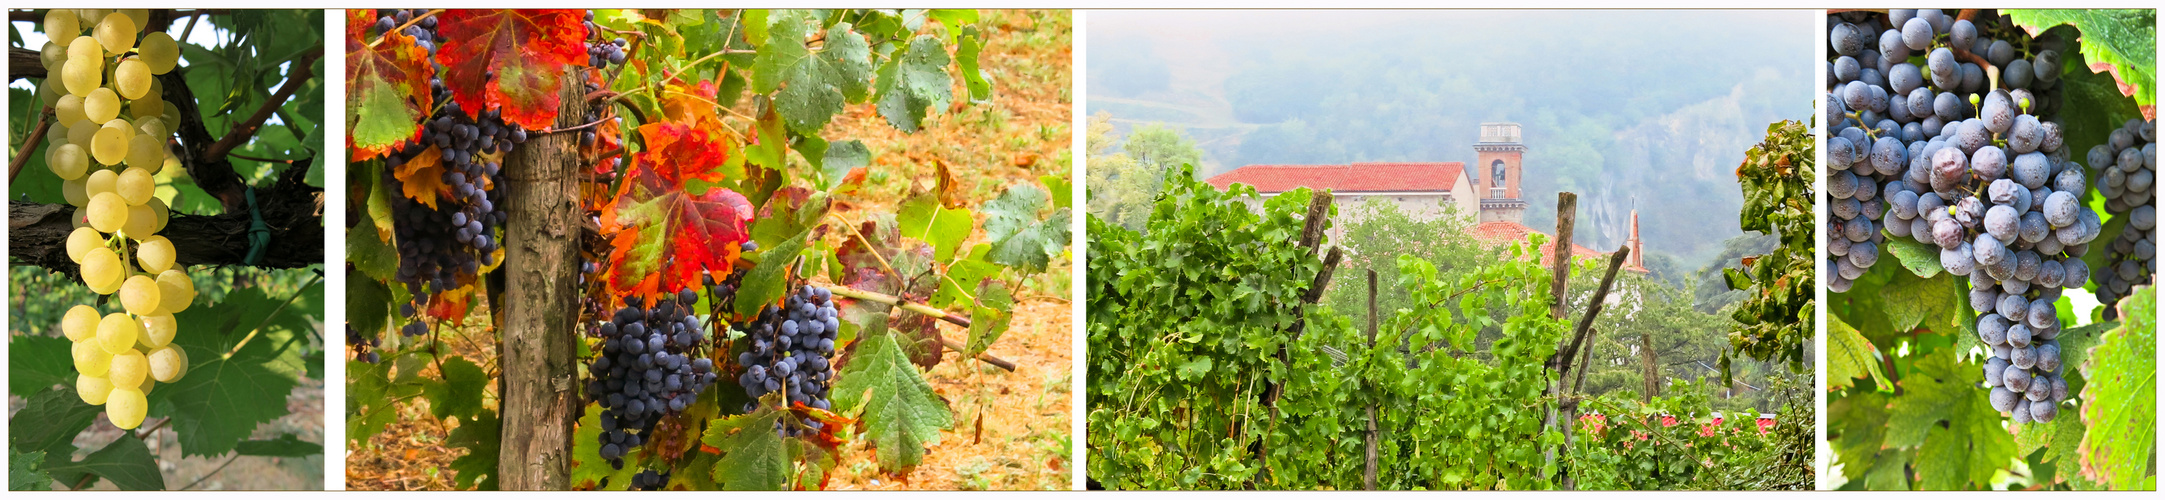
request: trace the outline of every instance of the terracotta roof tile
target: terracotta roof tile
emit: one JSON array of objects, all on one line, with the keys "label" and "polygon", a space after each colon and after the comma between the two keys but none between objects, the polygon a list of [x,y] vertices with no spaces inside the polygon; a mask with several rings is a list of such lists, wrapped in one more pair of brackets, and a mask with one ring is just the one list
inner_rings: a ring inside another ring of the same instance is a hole
[{"label": "terracotta roof tile", "polygon": [[1263,192],[1284,192],[1300,187],[1332,190],[1337,192],[1450,191],[1463,175],[1463,162],[1393,163],[1374,162],[1345,165],[1249,165],[1211,177],[1205,182],[1222,189],[1234,183],[1248,184]]},{"label": "terracotta roof tile", "polygon": [[[1507,221],[1492,221],[1478,224],[1472,228],[1471,233],[1477,241],[1492,244],[1506,244],[1524,241],[1528,234],[1539,232],[1520,223]],[[1594,250],[1575,243],[1572,248],[1572,254],[1575,259],[1605,259],[1609,254]],[[1545,266],[1552,265],[1555,246],[1555,239],[1549,238],[1538,250],[1541,265]],[[1636,273],[1645,274],[1650,272],[1643,267],[1627,263],[1623,269]]]}]

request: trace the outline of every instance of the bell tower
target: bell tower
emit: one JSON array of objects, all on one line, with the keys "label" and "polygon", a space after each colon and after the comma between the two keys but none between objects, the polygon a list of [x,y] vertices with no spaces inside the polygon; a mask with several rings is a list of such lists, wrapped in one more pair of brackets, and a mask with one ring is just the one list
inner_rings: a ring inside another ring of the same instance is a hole
[{"label": "bell tower", "polygon": [[1521,197],[1521,161],[1525,147],[1521,141],[1521,128],[1519,124],[1506,122],[1481,123],[1479,141],[1474,147],[1478,155],[1474,166],[1483,175],[1477,176],[1476,186],[1480,200],[1479,222],[1503,221],[1522,222],[1527,204]]}]

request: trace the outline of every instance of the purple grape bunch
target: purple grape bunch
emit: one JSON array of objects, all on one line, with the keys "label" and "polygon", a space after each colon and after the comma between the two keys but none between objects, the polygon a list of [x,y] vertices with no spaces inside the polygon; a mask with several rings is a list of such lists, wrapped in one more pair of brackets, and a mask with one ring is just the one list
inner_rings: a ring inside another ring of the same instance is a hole
[{"label": "purple grape bunch", "polygon": [[[789,403],[801,402],[812,408],[831,409],[829,394],[837,336],[840,328],[839,315],[830,289],[807,285],[790,294],[781,306],[769,306],[763,309],[756,320],[739,326],[751,343],[750,348],[740,354],[738,360],[744,368],[738,379],[739,386],[754,400],[772,393],[782,393]],[[820,430],[823,424],[809,420],[801,427],[778,424],[778,430],[786,437]],[[757,403],[752,401],[743,409],[747,412],[755,410]]]},{"label": "purple grape bunch", "polygon": [[[1887,246],[1905,238],[1938,249],[1938,264],[1950,274],[1965,278],[1979,338],[1989,351],[1984,370],[1992,406],[2019,424],[2053,421],[2068,396],[2057,338],[2063,326],[2054,306],[2065,288],[2079,288],[2091,271],[2081,258],[2103,231],[2100,216],[2081,201],[2094,175],[2069,157],[2060,119],[2059,54],[2070,52],[2072,42],[2051,34],[2033,40],[2002,17],[1987,15],[1965,20],[1952,11],[1895,8],[1886,13],[1846,12],[1827,16],[1834,59],[1829,62],[1827,105],[1830,211],[1830,291],[1845,292],[1881,258]],[[1980,66],[1965,53],[1982,57],[1991,67]]]},{"label": "purple grape bunch", "polygon": [[601,429],[599,455],[620,470],[625,456],[649,440],[656,424],[666,416],[678,414],[697,402],[698,397],[718,378],[712,358],[706,357],[713,340],[694,308],[699,296],[692,290],[682,290],[647,307],[642,299],[632,298],[607,321],[592,325],[591,334],[602,339],[600,353],[586,368],[591,377],[585,391],[587,398],[603,407],[598,419]]},{"label": "purple grape bunch", "polygon": [[[2154,232],[2156,219],[2155,165],[2156,155],[2155,122],[2132,119],[2109,134],[2107,142],[2093,147],[2088,153],[2092,176],[2099,179],[2097,188],[2104,197],[2106,210],[2118,217],[2126,217],[2128,222],[2115,239],[2108,244],[2106,258],[2089,278],[2097,286],[2096,293],[2099,301],[2110,306],[2131,293],[2133,287],[2153,283],[2157,272],[2155,256],[2157,250]],[[2104,309],[2104,319],[2117,319],[2119,311],[2115,306]]]}]

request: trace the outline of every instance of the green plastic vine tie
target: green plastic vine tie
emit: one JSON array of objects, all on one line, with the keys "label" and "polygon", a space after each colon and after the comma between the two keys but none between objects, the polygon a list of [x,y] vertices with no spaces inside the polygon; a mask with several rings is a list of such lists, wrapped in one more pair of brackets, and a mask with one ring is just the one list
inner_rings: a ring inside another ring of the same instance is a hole
[{"label": "green plastic vine tie", "polygon": [[256,200],[256,192],[252,186],[248,186],[245,196],[251,219],[250,226],[248,233],[249,248],[243,263],[250,266],[260,265],[270,240],[270,232],[262,217],[261,211]]}]

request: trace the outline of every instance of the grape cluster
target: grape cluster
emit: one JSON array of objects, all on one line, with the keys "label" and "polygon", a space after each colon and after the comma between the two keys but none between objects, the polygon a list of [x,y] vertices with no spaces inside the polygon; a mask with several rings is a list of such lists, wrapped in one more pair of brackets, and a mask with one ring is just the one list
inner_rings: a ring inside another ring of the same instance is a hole
[{"label": "grape cluster", "polygon": [[594,15],[592,11],[586,11],[584,18],[584,24],[589,34],[587,40],[588,66],[598,69],[606,68],[610,64],[622,65],[626,60],[627,56],[628,40],[618,37],[611,40],[605,40],[600,37],[610,32],[594,22]]},{"label": "grape cluster", "polygon": [[[501,121],[500,110],[492,109],[470,114],[454,100],[440,77],[430,80],[434,102],[441,103],[422,124],[419,141],[403,144],[387,155],[383,183],[399,190],[404,183],[393,174],[432,149],[442,170],[435,180],[441,184],[437,202],[432,206],[402,196],[393,199],[394,232],[401,263],[396,275],[416,301],[403,306],[401,312],[409,319],[400,332],[409,337],[425,334],[429,327],[417,318],[414,306],[436,293],[454,289],[473,280],[483,266],[493,264],[493,253],[501,246],[496,232],[507,218],[497,186],[503,182],[500,158],[527,140],[530,131]],[[370,37],[396,28],[428,50],[439,75],[448,69],[434,59],[437,47],[444,41],[434,17],[427,17],[422,9],[406,10],[380,9]]]},{"label": "grape cluster", "polygon": [[373,336],[365,335],[348,322],[346,326],[346,338],[349,349],[353,354],[355,360],[367,363],[376,363],[380,361],[380,356],[376,351],[379,341]]},{"label": "grape cluster", "polygon": [[[442,41],[436,30],[438,20],[431,16],[426,16],[427,9],[377,9],[378,18],[370,35],[375,36],[405,26],[401,33],[415,38],[417,46],[425,49],[430,56],[434,56]],[[421,17],[420,22],[412,22],[415,17]]]},{"label": "grape cluster", "polygon": [[[2152,232],[2156,223],[2155,163],[2156,155],[2155,122],[2131,119],[2122,128],[2112,131],[2107,143],[2095,146],[2088,152],[2088,159],[2094,170],[2090,173],[2099,179],[2098,187],[2105,200],[2106,210],[2118,217],[2128,217],[2127,225],[2107,247],[2106,258],[2089,279],[2097,285],[2097,298],[2102,303],[2110,305],[2129,294],[2133,286],[2151,283],[2157,271],[2155,259],[2156,243]],[[2104,309],[2105,320],[2116,319],[2119,312],[2115,306]]]},{"label": "grape cluster", "polygon": [[40,21],[48,40],[39,54],[48,76],[39,83],[39,96],[54,114],[45,153],[46,166],[61,180],[64,200],[75,207],[74,226],[64,245],[71,260],[80,265],[79,278],[93,293],[112,296],[100,301],[117,310],[106,313],[91,305],[76,305],[64,314],[60,326],[71,345],[72,364],[79,373],[74,388],[85,403],[104,406],[108,422],[121,429],[135,429],[147,416],[147,394],[156,382],[174,382],[187,373],[187,353],[171,343],[179,329],[173,315],[190,307],[197,293],[170,240],[160,234],[170,217],[166,202],[155,195],[157,173],[180,162],[169,150],[170,131],[178,122],[177,108],[162,100],[162,84],[154,77],[172,71],[178,62],[179,49],[173,37],[154,29],[140,35],[150,19],[147,9],[49,9]]},{"label": "grape cluster", "polygon": [[718,378],[712,360],[701,353],[711,340],[692,308],[699,298],[693,290],[683,290],[646,308],[641,299],[630,299],[627,306],[616,311],[612,320],[600,324],[593,332],[603,339],[601,353],[588,367],[593,378],[586,387],[586,396],[604,407],[599,419],[602,427],[600,456],[620,469],[623,457],[647,440],[660,418],[680,412],[695,402],[698,395]]},{"label": "grape cluster", "polygon": [[[1886,237],[1906,238],[1939,247],[1939,264],[1952,275],[1967,277],[1978,334],[1991,351],[1984,368],[1993,406],[2019,423],[2052,421],[2067,396],[2056,338],[2062,327],[2054,305],[2064,288],[2079,287],[2090,271],[2080,258],[2103,230],[2099,216],[2080,201],[2089,186],[2085,168],[2068,158],[2060,121],[2051,117],[2060,102],[2057,76],[2064,42],[2054,37],[2011,42],[1988,36],[2028,37],[2009,22],[1989,15],[1977,22],[1932,9],[1896,9],[1884,14],[1857,12],[1830,15],[1830,42],[1838,55],[1830,64],[1828,156],[1834,167],[1827,180],[1837,226],[1833,228],[1830,291],[1845,291],[1876,261]],[[1980,57],[1992,67],[1975,64]]]},{"label": "grape cluster", "polygon": [[658,491],[669,483],[670,473],[664,471],[644,470],[631,477],[631,488],[640,491]]},{"label": "grape cluster", "polygon": [[[750,349],[740,354],[738,361],[745,368],[737,381],[754,401],[763,395],[781,391],[788,402],[801,402],[812,408],[831,409],[828,395],[836,336],[839,330],[838,312],[828,288],[808,285],[789,295],[782,306],[769,306],[762,310],[756,321],[737,327],[746,332],[751,342]],[[785,436],[801,434],[803,429],[785,426],[781,430]],[[822,425],[813,420],[805,426],[816,432]],[[755,403],[747,403],[746,413],[757,409]]]}]

